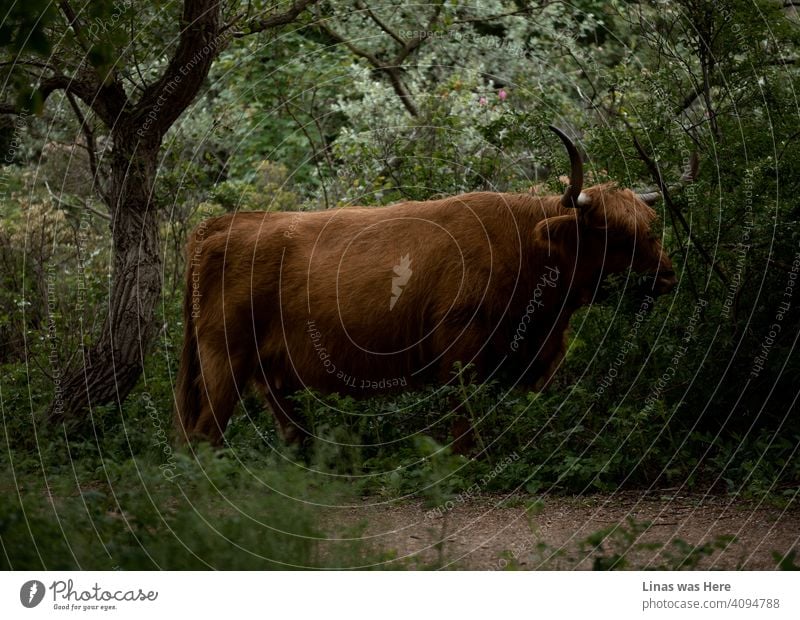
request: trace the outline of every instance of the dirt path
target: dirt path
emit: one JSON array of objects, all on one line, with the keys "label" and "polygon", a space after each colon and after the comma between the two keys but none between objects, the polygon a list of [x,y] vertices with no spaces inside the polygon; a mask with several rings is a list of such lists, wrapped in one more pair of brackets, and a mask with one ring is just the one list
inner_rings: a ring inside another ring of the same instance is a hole
[{"label": "dirt path", "polygon": [[[390,565],[401,562],[409,568],[500,569],[510,565],[520,569],[590,569],[596,560],[613,563],[618,554],[624,555],[626,568],[676,568],[684,562],[701,569],[775,569],[774,551],[784,554],[795,548],[800,556],[800,508],[795,503],[784,508],[720,497],[672,496],[662,491],[654,495],[631,493],[574,498],[548,497],[536,508],[525,510],[534,498],[514,498],[509,502],[500,497],[478,497],[465,502],[455,502],[449,510],[428,510],[419,502],[381,503],[365,498],[363,506],[339,510],[337,521],[366,528],[362,537],[375,549],[396,555]],[[618,526],[601,548],[596,548],[596,541],[580,543],[597,531]],[[692,553],[688,545],[701,545],[716,540],[716,546]],[[736,536],[735,541],[727,542],[721,536]]]}]

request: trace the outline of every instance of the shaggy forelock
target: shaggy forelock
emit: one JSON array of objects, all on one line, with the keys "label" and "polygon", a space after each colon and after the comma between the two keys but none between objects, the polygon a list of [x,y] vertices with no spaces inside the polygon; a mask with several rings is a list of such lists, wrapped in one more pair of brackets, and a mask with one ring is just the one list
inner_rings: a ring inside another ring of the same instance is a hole
[{"label": "shaggy forelock", "polygon": [[637,198],[636,194],[629,189],[621,189],[614,183],[607,183],[588,188],[583,191],[591,198],[591,205],[582,209],[583,215],[591,225],[598,227],[604,227],[608,230],[642,237],[648,235],[652,224],[657,217],[657,213],[649,206]]}]

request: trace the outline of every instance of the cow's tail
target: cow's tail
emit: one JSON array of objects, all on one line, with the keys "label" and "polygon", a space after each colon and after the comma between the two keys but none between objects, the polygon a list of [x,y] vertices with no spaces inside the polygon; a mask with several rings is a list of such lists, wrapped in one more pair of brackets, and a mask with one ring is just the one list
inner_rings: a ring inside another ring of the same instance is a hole
[{"label": "cow's tail", "polygon": [[193,242],[187,246],[186,285],[183,310],[184,328],[183,346],[178,374],[176,390],[176,430],[179,438],[185,440],[191,437],[200,414],[201,402],[199,379],[201,370],[198,352],[198,346],[193,313],[194,305],[193,286],[199,284],[194,277],[195,267],[192,262],[193,256]]}]

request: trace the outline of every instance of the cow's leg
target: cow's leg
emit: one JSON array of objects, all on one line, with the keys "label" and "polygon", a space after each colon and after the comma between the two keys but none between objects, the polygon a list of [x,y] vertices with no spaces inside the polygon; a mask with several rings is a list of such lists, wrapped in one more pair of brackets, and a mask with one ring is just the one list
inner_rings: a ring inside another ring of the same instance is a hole
[{"label": "cow's leg", "polygon": [[271,390],[265,386],[264,393],[280,433],[286,443],[301,446],[308,444],[312,436],[302,415],[298,413],[294,404],[284,393]]},{"label": "cow's leg", "polygon": [[196,425],[191,433],[193,437],[206,439],[215,445],[221,444],[224,432],[249,378],[250,373],[251,357],[241,353],[229,354],[224,347],[216,347],[206,342],[201,341],[199,347],[201,374],[199,389],[201,393],[201,409]]},{"label": "cow's leg", "polygon": [[[469,403],[465,400],[463,395],[458,392],[450,398],[451,420],[450,431],[453,439],[452,448],[456,454],[467,455],[474,451],[476,444],[476,435],[473,426],[473,422],[469,407]],[[466,382],[469,376],[459,377],[453,377],[451,373],[450,380],[455,382],[456,385],[460,385],[460,381]]]},{"label": "cow's leg", "polygon": [[552,334],[542,347],[539,358],[542,370],[540,376],[535,379],[533,390],[537,392],[543,392],[548,388],[556,372],[559,368],[565,356],[567,347],[567,343],[566,330],[560,333],[556,332]]},{"label": "cow's leg", "polygon": [[[467,381],[474,374],[480,381],[484,371],[482,357],[479,353],[486,333],[476,329],[468,329],[460,333],[456,332],[444,340],[450,347],[443,357],[439,373],[441,382],[459,386]],[[476,433],[470,413],[470,405],[460,393],[450,399],[452,421],[451,426],[451,434],[453,438],[452,450],[457,454],[466,455],[474,451],[476,443]],[[463,366],[472,365],[472,370],[464,371],[464,376],[454,376],[456,362],[460,362]]]}]

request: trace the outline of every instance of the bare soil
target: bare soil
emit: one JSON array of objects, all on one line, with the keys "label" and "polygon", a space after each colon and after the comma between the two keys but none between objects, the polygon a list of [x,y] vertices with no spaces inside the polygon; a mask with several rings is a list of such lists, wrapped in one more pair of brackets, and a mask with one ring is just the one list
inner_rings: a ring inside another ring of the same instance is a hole
[{"label": "bare soil", "polygon": [[[643,569],[672,569],[676,568],[769,570],[777,568],[773,552],[783,555],[800,548],[800,507],[796,502],[781,506],[722,497],[678,495],[662,491],[655,493],[621,493],[575,497],[547,497],[534,509],[526,508],[537,498],[485,496],[451,504],[450,509],[429,510],[418,501],[384,502],[365,497],[362,506],[338,509],[331,520],[361,529],[360,538],[387,556],[388,567],[498,570],[511,567],[523,570],[591,569],[599,557],[613,563],[616,554],[626,558],[616,568]],[[604,529],[614,530],[601,547],[585,541],[591,534]],[[691,552],[689,545],[698,546],[717,540],[716,546],[709,553]],[[727,544],[722,536],[736,537]]]}]

